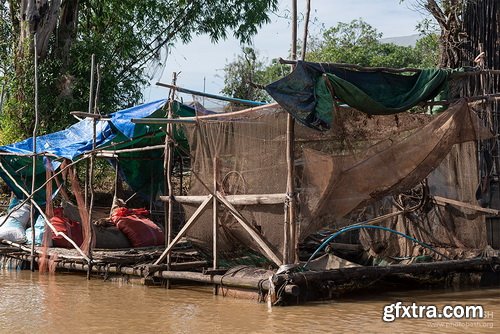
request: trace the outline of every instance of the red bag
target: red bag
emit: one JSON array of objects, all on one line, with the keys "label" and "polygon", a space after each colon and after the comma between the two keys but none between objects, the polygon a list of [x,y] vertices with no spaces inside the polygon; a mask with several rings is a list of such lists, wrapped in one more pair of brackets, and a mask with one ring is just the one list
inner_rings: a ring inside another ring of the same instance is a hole
[{"label": "red bag", "polygon": [[[62,209],[54,209],[55,216],[50,219],[50,221],[57,231],[64,233],[70,238],[80,247],[83,242],[83,234],[81,224],[77,222],[72,221],[65,217],[63,215]],[[53,246],[57,247],[66,248],[74,248],[73,245],[61,236],[57,236],[53,231],[52,236]]]},{"label": "red bag", "polygon": [[131,215],[124,217],[115,217],[114,223],[118,228],[121,231],[126,235],[133,247],[163,246],[165,242],[164,233],[161,228],[149,219],[140,217],[136,215]]},{"label": "red bag", "polygon": [[145,216],[145,217],[149,216],[149,210],[148,210],[144,208],[133,209],[129,209],[125,207],[119,207],[115,209],[114,209],[111,215],[111,218],[112,222],[116,224],[116,222],[119,218],[129,216],[135,215],[138,216]]}]

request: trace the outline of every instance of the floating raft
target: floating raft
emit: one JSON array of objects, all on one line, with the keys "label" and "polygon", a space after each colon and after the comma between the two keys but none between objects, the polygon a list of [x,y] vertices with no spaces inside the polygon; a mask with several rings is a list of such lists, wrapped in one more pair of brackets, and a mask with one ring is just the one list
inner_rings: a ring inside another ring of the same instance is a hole
[{"label": "floating raft", "polygon": [[[215,292],[225,296],[248,297],[262,301],[269,297],[277,305],[291,305],[309,301],[331,299],[358,290],[384,286],[389,286],[393,288],[405,289],[432,285],[441,287],[458,286],[488,286],[500,284],[500,257],[486,257],[463,260],[457,260],[384,266],[363,266],[324,270],[314,270],[302,271],[301,265],[289,266],[281,270],[269,270],[246,265],[217,270],[205,269],[211,265],[203,260],[196,259],[199,255],[194,253],[188,248],[174,251],[173,256],[174,261],[168,269],[166,265],[154,265],[150,264],[161,254],[163,248],[117,250],[94,250],[93,255],[93,263],[90,267],[74,250],[55,248],[49,249],[48,256],[55,258],[53,264],[58,271],[70,271],[93,274],[106,279],[115,275],[140,278],[144,284],[154,284],[161,285],[168,281],[182,281],[183,285],[189,282],[216,286]],[[2,241],[0,248],[0,267],[14,269],[24,269],[29,267],[30,254],[24,246]],[[40,260],[42,250],[37,247],[36,262]]]}]

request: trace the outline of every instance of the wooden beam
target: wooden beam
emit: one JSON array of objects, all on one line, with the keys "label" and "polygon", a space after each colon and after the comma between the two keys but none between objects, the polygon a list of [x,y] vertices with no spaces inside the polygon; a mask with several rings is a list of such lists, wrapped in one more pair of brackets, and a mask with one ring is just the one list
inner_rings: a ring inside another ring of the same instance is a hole
[{"label": "wooden beam", "polygon": [[178,92],[210,98],[224,101],[233,102],[246,105],[257,106],[263,105],[265,103],[258,101],[253,101],[236,98],[229,97],[211,94],[203,92],[188,89],[177,86],[174,84],[169,84],[158,82],[155,85],[159,86],[177,90]]},{"label": "wooden beam", "polygon": [[272,104],[261,105],[263,106],[254,107],[238,111],[225,113],[220,113],[200,116],[192,117],[185,117],[173,119],[161,118],[150,118],[136,119],[132,119],[131,122],[138,124],[156,124],[181,123],[193,123],[199,120],[213,119],[217,119],[221,118],[239,116],[248,113],[254,112],[262,110],[269,108],[278,108],[280,104],[276,103],[270,103]]},{"label": "wooden beam", "polygon": [[161,125],[163,124],[182,123],[196,123],[196,119],[194,118],[189,117],[185,117],[181,118],[171,118],[173,119],[165,118],[141,118],[137,119],[135,118],[131,119],[131,122],[137,124],[157,124]]},{"label": "wooden beam", "polygon": [[[215,197],[212,200],[213,204],[213,208],[212,212],[213,216],[212,226],[213,234],[212,238],[213,246],[212,244],[213,250],[212,249],[213,258],[213,265],[212,267],[214,271],[217,270],[218,264],[217,244],[218,238],[218,203]],[[218,174],[218,159],[216,155],[213,159],[213,192],[216,193],[218,192],[218,186],[217,182]],[[214,295],[218,295],[218,286],[214,284],[214,290],[213,288]],[[169,203],[173,203],[170,200]]]},{"label": "wooden beam", "polygon": [[446,198],[438,196],[433,196],[433,199],[436,204],[441,205],[447,205],[447,204],[461,207],[493,215],[498,216],[500,216],[500,210],[493,209],[489,208],[484,208],[480,206],[460,201]]},{"label": "wooden beam", "polygon": [[157,265],[164,261],[173,248],[177,243],[187,232],[197,220],[204,211],[213,198],[213,195],[209,195],[206,199],[198,208],[190,218],[172,241],[161,255],[158,260],[154,262],[154,265]]},{"label": "wooden beam", "polygon": [[[328,66],[335,66],[341,68],[348,68],[361,71],[369,72],[373,72],[382,71],[395,73],[416,72],[420,72],[422,69],[414,68],[403,68],[395,69],[397,68],[379,67],[365,67],[353,64],[339,63],[319,63],[317,64]],[[298,62],[295,60],[286,60],[282,58],[279,58],[279,63],[284,64],[294,65]]]},{"label": "wooden beam", "polygon": [[240,213],[235,209],[233,205],[226,200],[218,191],[216,195],[219,201],[228,209],[233,216],[235,218],[257,243],[267,256],[279,266],[283,264],[277,255],[276,255],[262,238],[260,234],[256,232],[252,225],[250,225]]},{"label": "wooden beam", "polygon": [[[227,201],[233,205],[257,205],[264,204],[268,205],[279,204],[283,204],[286,198],[286,194],[248,194],[244,195],[226,195],[225,197]],[[188,204],[201,204],[208,197],[204,195],[200,195],[198,196],[172,196],[173,200],[179,203]],[[169,201],[169,196],[160,196],[160,200],[165,201]]]}]

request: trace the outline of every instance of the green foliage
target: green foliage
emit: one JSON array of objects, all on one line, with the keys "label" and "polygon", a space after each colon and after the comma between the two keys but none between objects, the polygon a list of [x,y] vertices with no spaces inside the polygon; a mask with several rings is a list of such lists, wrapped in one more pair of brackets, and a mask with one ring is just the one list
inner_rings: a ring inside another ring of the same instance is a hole
[{"label": "green foliage", "polygon": [[440,53],[439,48],[439,35],[432,33],[419,39],[415,45],[414,50],[420,60],[420,66],[426,68],[430,68],[437,67],[438,65]]},{"label": "green foliage", "polygon": [[[230,32],[246,43],[262,24],[269,21],[268,13],[276,8],[278,0],[257,0],[250,2],[243,0],[192,1],[184,0],[114,0],[106,1],[90,0],[86,1],[62,0],[59,16],[39,57],[39,86],[40,134],[58,130],[74,122],[68,113],[74,110],[87,111],[88,105],[91,55],[95,54],[99,68],[100,88],[98,96],[99,111],[109,113],[137,103],[142,99],[142,87],[148,82],[147,71],[153,64],[161,62],[168,46],[189,41],[194,34],[207,34],[214,41],[226,38]],[[18,48],[26,22],[22,22],[18,8],[10,8],[3,0],[0,4],[0,80],[5,76],[8,92],[0,120],[0,140],[3,144],[31,136],[34,123],[33,43],[31,35],[26,41],[26,49],[22,53]],[[18,2],[7,2],[18,7]]]},{"label": "green foliage", "polygon": [[403,68],[401,67],[420,67],[435,66],[435,61],[431,60],[435,56],[435,50],[431,49],[434,41],[433,37],[425,37],[416,47],[406,46],[400,46],[390,43],[382,43],[379,41],[382,36],[376,29],[361,19],[357,19],[347,23],[340,22],[337,26],[327,29],[323,34],[322,39],[320,39],[312,46],[311,50],[307,55],[307,59],[311,61],[337,63],[345,63],[356,64],[362,66]]}]

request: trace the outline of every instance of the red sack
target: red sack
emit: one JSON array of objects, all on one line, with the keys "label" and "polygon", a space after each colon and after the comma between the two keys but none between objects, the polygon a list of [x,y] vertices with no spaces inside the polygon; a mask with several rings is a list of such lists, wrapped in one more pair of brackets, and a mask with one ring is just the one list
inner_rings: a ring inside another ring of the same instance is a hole
[{"label": "red sack", "polygon": [[[81,224],[78,222],[71,221],[67,218],[63,216],[62,209],[60,210],[54,209],[55,216],[50,219],[50,221],[57,231],[64,233],[71,239],[80,247],[83,242],[83,234]],[[74,248],[73,245],[61,236],[57,236],[53,231],[52,236],[53,246],[57,247],[66,248]]]},{"label": "red sack", "polygon": [[149,216],[149,210],[148,210],[144,208],[131,209],[124,207],[119,207],[115,209],[114,209],[111,215],[111,218],[112,222],[116,224],[117,220],[122,217],[130,216],[134,215],[139,216],[145,216],[145,217]]},{"label": "red sack", "polygon": [[149,219],[140,217],[136,215],[130,215],[125,217],[116,217],[114,222],[118,229],[126,235],[133,247],[163,246],[165,242],[164,233],[161,228]]}]

